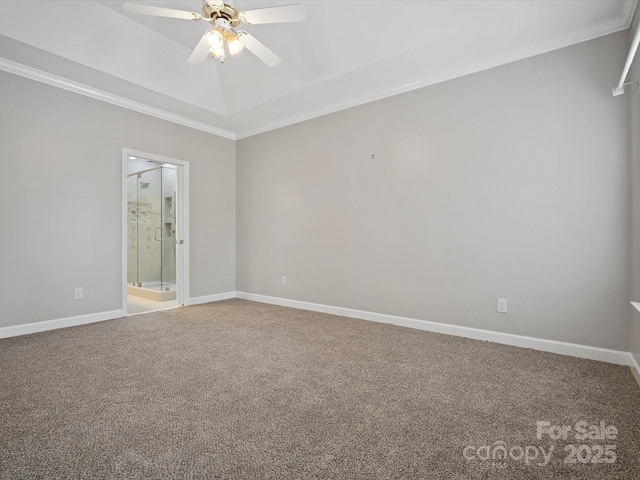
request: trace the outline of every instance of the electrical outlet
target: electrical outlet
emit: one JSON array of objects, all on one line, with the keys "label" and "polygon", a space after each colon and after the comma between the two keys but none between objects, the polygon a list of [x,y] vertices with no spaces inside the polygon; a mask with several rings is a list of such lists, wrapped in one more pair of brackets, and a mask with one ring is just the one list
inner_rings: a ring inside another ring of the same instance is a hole
[{"label": "electrical outlet", "polygon": [[74,295],[74,299],[77,300],[82,299],[83,297],[83,288],[79,287],[77,288],[75,288]]},{"label": "electrical outlet", "polygon": [[497,312],[502,313],[507,313],[507,300],[505,299],[498,299],[497,302]]},{"label": "electrical outlet", "polygon": [[287,285],[287,278],[286,276],[282,276],[281,279],[281,284],[283,285]]}]

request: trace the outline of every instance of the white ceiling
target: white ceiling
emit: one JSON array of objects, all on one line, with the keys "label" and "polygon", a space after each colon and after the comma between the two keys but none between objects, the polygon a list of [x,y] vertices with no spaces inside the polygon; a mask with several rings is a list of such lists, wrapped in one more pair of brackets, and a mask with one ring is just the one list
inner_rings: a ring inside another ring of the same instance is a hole
[{"label": "white ceiling", "polygon": [[[210,23],[127,14],[121,7],[123,1],[101,0],[52,1],[0,0],[0,68],[230,138],[240,138],[334,111],[489,68],[626,29],[630,24],[638,0],[379,0],[302,0],[307,16],[306,22],[243,26],[284,60],[278,67],[269,68],[246,50],[222,64],[211,58],[203,64],[189,64],[186,60]],[[200,12],[203,0],[128,0],[133,2]],[[289,4],[297,0],[240,0],[227,2],[242,10]]]}]

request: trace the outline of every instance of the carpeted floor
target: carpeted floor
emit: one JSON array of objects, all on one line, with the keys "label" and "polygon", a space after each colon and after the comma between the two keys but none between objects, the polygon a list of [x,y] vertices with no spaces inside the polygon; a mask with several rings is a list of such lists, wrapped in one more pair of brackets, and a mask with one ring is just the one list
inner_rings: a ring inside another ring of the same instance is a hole
[{"label": "carpeted floor", "polygon": [[[640,389],[629,368],[393,326],[239,300],[229,300],[8,339],[0,340],[0,479],[61,478],[388,479],[640,479]],[[576,438],[582,427],[598,438]]]}]

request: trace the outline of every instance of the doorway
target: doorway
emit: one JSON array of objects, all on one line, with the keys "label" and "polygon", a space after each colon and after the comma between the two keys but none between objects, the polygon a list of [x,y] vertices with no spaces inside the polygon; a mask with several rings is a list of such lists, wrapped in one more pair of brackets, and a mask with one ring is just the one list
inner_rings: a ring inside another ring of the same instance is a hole
[{"label": "doorway", "polygon": [[143,313],[176,307],[184,304],[185,292],[185,239],[186,211],[185,207],[186,162],[124,149],[123,157],[123,310],[125,315]]}]

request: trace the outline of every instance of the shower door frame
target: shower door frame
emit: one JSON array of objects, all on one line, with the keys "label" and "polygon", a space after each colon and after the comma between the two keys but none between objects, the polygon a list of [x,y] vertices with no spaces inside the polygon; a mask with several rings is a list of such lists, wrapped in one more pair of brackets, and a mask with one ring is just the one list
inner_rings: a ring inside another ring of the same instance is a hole
[{"label": "shower door frame", "polygon": [[178,305],[188,305],[189,291],[189,162],[146,152],[123,148],[122,153],[122,291],[122,306],[123,316],[127,316],[127,258],[128,254],[127,239],[127,223],[128,197],[127,193],[128,163],[130,156],[152,161],[161,164],[168,164],[176,166],[177,182],[176,203],[176,232],[175,236],[176,246],[176,276],[177,298]]}]

